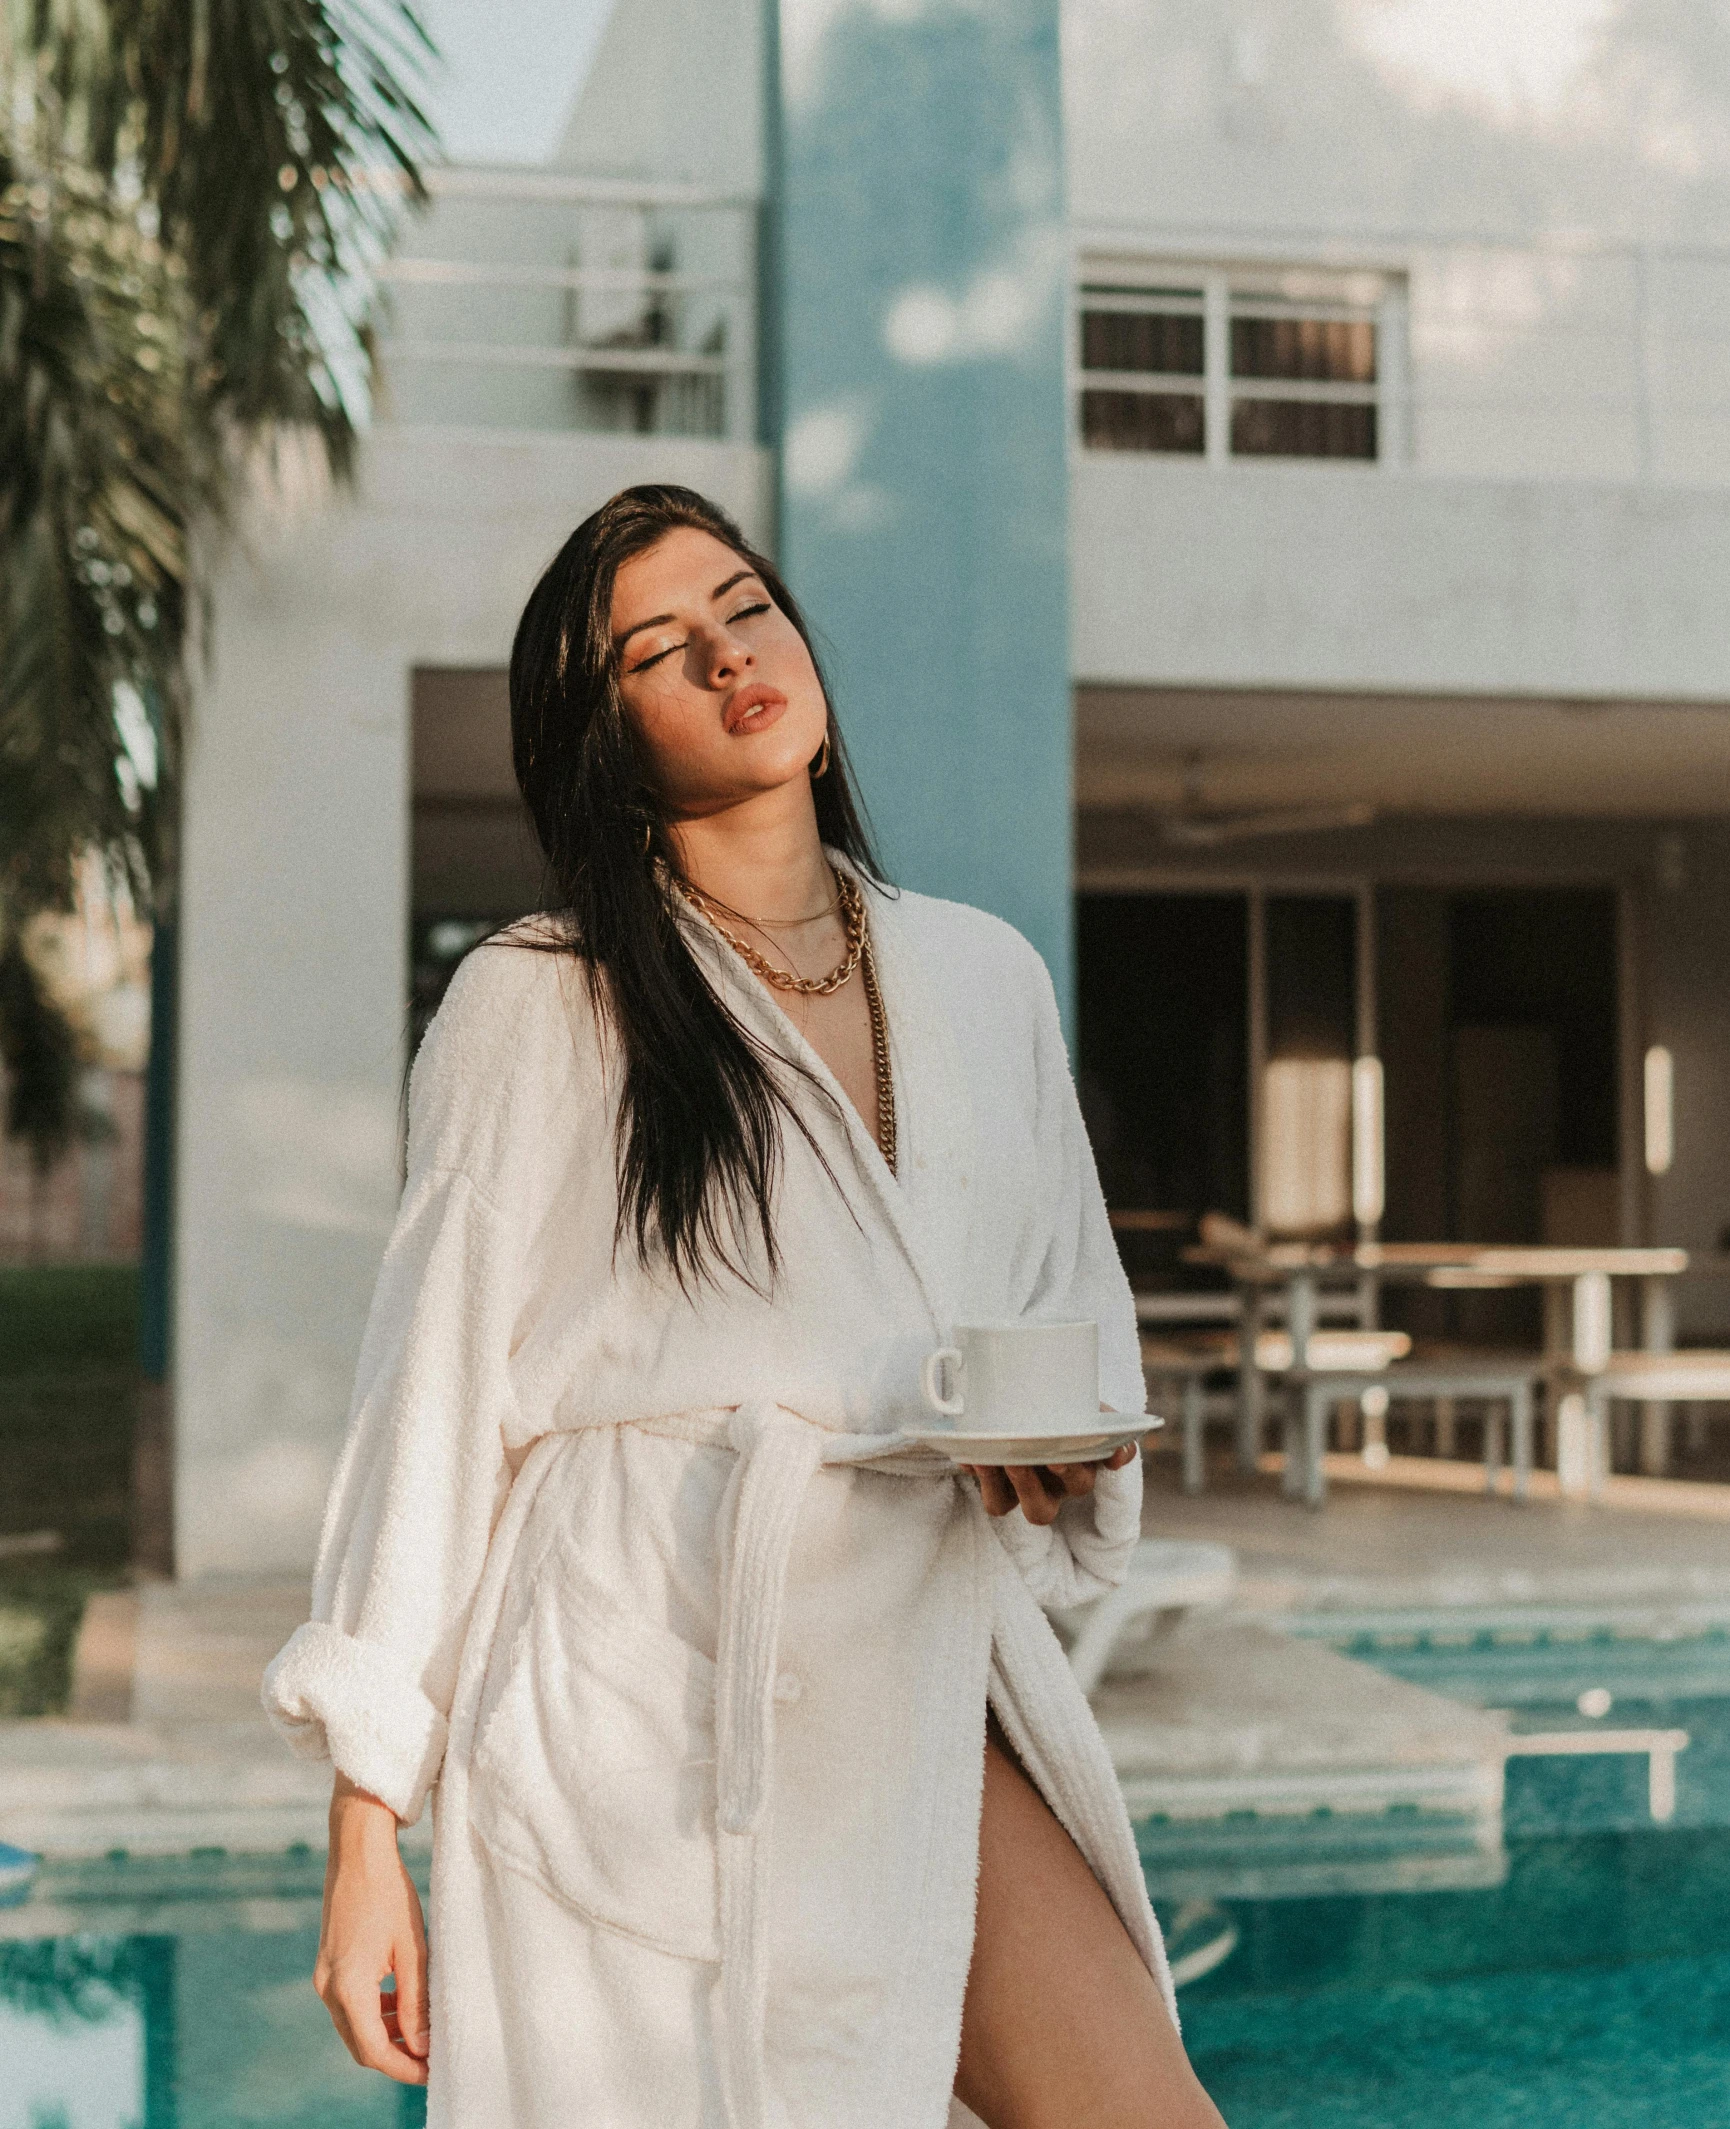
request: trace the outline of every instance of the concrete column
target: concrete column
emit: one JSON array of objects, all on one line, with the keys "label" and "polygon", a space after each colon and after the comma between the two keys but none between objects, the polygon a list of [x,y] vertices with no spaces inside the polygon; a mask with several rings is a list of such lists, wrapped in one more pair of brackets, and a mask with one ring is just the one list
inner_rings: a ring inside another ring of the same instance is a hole
[{"label": "concrete column", "polygon": [[989,9],[942,0],[919,9],[836,9],[825,0],[782,0],[770,13],[771,300],[766,304],[767,424],[781,447],[780,550],[789,580],[824,640],[839,715],[892,873],[905,886],[983,905],[1016,924],[1045,955],[1067,1009],[1071,958],[1071,739],[1067,564],[1066,278],[1057,0],[999,0]]}]

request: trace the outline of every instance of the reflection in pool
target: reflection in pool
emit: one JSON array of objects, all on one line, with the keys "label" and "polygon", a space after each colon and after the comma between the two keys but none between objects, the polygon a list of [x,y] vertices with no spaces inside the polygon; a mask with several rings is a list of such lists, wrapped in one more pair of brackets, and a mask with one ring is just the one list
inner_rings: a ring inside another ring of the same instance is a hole
[{"label": "reflection in pool", "polygon": [[[356,2068],[347,2058],[309,1984],[317,1937],[317,1879],[323,1860],[299,1851],[275,1858],[108,1859],[105,1863],[45,1869],[28,1902],[0,1915],[6,1934],[0,1953],[0,2129],[382,2129],[423,2122],[424,2097]],[[37,1934],[36,1917],[59,1933]]]}]

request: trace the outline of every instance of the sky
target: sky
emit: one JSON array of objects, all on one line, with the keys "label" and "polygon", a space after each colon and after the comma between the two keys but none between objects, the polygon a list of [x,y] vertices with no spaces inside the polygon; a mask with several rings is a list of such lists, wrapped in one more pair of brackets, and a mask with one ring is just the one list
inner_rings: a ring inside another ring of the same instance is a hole
[{"label": "sky", "polygon": [[567,114],[613,6],[613,0],[421,0],[420,12],[445,61],[430,85],[429,101],[451,160],[485,163],[536,163],[544,161],[558,143]]}]

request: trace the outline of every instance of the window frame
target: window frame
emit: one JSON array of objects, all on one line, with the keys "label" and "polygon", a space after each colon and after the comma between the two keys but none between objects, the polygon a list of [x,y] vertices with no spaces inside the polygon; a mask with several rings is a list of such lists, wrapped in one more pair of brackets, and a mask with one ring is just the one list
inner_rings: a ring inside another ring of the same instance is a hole
[{"label": "window frame", "polygon": [[[1406,275],[1379,268],[1366,270],[1186,262],[1156,257],[1132,260],[1095,254],[1080,258],[1073,283],[1073,326],[1069,338],[1071,380],[1069,421],[1072,448],[1092,454],[1231,468],[1246,465],[1364,474],[1401,469],[1410,463]],[[1316,318],[1373,324],[1376,334],[1376,376],[1369,384],[1236,376],[1231,373],[1232,321],[1237,317]],[[1245,399],[1372,406],[1376,417],[1376,451],[1373,457],[1233,452],[1231,442],[1233,401]],[[1202,317],[1202,373],[1104,371],[1083,367],[1083,313],[1097,309],[1147,312],[1155,298],[1163,312]],[[1133,451],[1085,442],[1082,393],[1091,390],[1193,395],[1203,401],[1202,451]]]}]

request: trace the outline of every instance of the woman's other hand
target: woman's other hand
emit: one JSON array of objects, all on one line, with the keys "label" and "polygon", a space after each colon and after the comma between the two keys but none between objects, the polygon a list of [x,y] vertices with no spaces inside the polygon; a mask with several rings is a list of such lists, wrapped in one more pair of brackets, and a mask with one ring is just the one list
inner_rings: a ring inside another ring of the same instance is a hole
[{"label": "woman's other hand", "polygon": [[[397,1820],[390,1807],[337,1775],[330,1809],[330,1838],[315,1986],[345,2046],[357,2062],[404,2084],[425,2085],[428,2074],[427,1950],[420,1899],[397,1850]],[[394,1994],[380,1987],[387,1973],[395,1978]]]},{"label": "woman's other hand", "polygon": [[1102,1461],[1082,1464],[1022,1467],[1012,1466],[965,1466],[978,1480],[985,1509],[994,1517],[1005,1515],[1019,1505],[1028,1522],[1038,1525],[1053,1523],[1064,1500],[1088,1496],[1094,1489],[1099,1471],[1122,1469],[1138,1452],[1135,1446],[1125,1444]]}]

